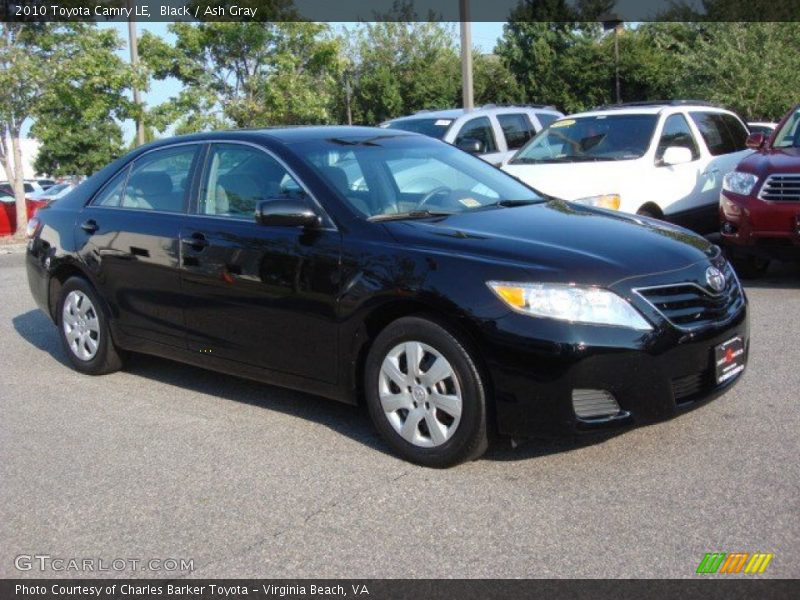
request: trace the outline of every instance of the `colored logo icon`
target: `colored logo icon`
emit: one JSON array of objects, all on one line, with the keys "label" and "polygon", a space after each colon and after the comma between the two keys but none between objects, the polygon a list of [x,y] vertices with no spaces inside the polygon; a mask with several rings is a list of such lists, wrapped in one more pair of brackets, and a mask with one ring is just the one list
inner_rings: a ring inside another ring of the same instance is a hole
[{"label": "colored logo icon", "polygon": [[716,552],[714,553],[706,553],[697,568],[696,573],[701,574],[734,574],[738,573],[753,574],[759,574],[764,572],[774,556],[772,553],[732,553]]}]

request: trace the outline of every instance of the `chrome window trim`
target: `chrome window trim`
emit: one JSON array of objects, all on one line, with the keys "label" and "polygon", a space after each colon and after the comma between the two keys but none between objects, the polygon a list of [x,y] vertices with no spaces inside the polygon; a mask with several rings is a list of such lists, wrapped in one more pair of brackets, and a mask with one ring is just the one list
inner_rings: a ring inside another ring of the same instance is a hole
[{"label": "chrome window trim", "polygon": [[[132,211],[137,213],[152,214],[186,215],[191,213],[188,212],[188,207],[185,206],[183,211],[168,211],[141,209],[118,206],[105,206],[93,204],[96,199],[106,188],[117,175],[126,169],[128,170],[123,187],[123,191],[126,189],[131,172],[135,166],[136,162],[145,156],[154,152],[192,145],[201,146],[208,142],[200,141],[187,141],[168,144],[149,149],[130,161],[121,169],[113,174],[103,185],[89,200],[84,206],[84,208],[89,207],[106,210],[117,210]],[[188,202],[191,203],[191,197]]]},{"label": "chrome window trim", "polygon": [[[214,145],[227,144],[233,144],[251,147],[268,155],[284,168],[289,175],[293,178],[312,201],[314,206],[322,216],[325,226],[317,228],[317,230],[338,231],[335,221],[331,217],[309,188],[296,173],[284,160],[268,149],[252,142],[241,140],[216,140],[205,140],[209,147],[201,172],[198,193],[202,188],[206,178],[208,162]],[[253,221],[220,215],[207,215],[199,213],[199,203],[195,202],[195,206],[190,206],[190,210],[187,214],[192,216],[213,219],[218,219],[228,222],[256,223]]]}]

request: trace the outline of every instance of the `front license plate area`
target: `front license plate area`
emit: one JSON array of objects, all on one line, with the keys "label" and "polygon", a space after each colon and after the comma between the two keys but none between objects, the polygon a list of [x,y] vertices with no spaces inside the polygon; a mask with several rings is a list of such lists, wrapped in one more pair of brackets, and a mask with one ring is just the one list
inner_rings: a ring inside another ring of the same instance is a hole
[{"label": "front license plate area", "polygon": [[722,384],[728,381],[743,371],[745,367],[745,353],[744,342],[742,338],[737,336],[715,347],[715,375],[717,384]]}]

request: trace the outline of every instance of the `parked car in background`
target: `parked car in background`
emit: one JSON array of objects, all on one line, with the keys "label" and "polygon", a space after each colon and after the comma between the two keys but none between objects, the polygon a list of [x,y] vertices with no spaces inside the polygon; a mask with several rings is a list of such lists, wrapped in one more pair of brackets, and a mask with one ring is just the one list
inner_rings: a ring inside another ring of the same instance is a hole
[{"label": "parked car in background", "polygon": [[39,185],[45,190],[46,190],[55,185],[56,185],[57,182],[51,179],[45,179],[47,178],[43,179],[38,179],[36,180]]},{"label": "parked car in background", "polygon": [[771,259],[800,260],[800,104],[789,111],[782,120],[775,134],[769,138],[762,133],[752,133],[746,143],[757,151],[740,162],[736,169],[725,177],[719,205],[722,236],[738,270],[745,276],[756,277],[766,270]]},{"label": "parked car in background", "polygon": [[768,137],[773,133],[777,126],[777,123],[767,122],[748,122],[747,125],[750,133],[761,133]]},{"label": "parked car in background", "polygon": [[[41,191],[43,188],[36,180],[25,180],[23,184],[25,195]],[[11,182],[5,181],[0,182],[0,195],[5,195],[14,196],[13,186]]]},{"label": "parked car in background", "polygon": [[29,220],[38,209],[64,196],[74,189],[75,185],[68,183],[60,183],[26,196],[26,202],[28,217]]},{"label": "parked car in background", "polygon": [[672,101],[668,102],[624,104],[569,116],[553,123],[521,149],[504,167],[506,171],[545,194],[598,207],[623,211],[667,220],[702,233],[718,230],[718,199],[724,175],[735,168],[736,164],[750,152],[745,145],[748,131],[741,119],[730,111],[697,102]]},{"label": "parked car in background", "polygon": [[505,106],[487,105],[480,108],[466,112],[462,109],[455,109],[431,111],[420,111],[412,115],[383,122],[380,127],[419,133],[447,142],[478,156],[499,167],[540,130],[564,115],[551,106]]},{"label": "parked car in background", "polygon": [[[30,289],[38,305],[56,324],[65,355],[77,371],[97,375],[120,369],[125,350],[143,352],[354,403],[364,400],[380,436],[402,457],[427,466],[444,467],[482,455],[493,431],[517,438],[610,430],[665,419],[732,388],[745,370],[750,342],[746,296],[720,249],[703,238],[662,222],[548,199],[483,161],[424,135],[371,128],[311,127],[205,133],[163,140],[138,148],[99,172],[66,197],[40,210],[29,225],[26,264]],[[410,190],[397,172],[411,164],[432,169],[430,179],[418,171]]]},{"label": "parked car in background", "polygon": [[16,202],[14,196],[2,193],[0,193],[0,236],[6,236],[13,235],[16,230]]}]

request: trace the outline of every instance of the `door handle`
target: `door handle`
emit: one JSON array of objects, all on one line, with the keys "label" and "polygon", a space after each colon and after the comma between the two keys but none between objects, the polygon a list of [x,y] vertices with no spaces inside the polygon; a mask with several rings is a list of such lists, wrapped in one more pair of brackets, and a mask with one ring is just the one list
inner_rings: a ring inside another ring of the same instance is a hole
[{"label": "door handle", "polygon": [[93,219],[89,219],[80,225],[81,229],[90,234],[96,233],[99,229],[97,222]]},{"label": "door handle", "polygon": [[209,245],[208,241],[202,233],[198,232],[195,232],[187,237],[182,237],[180,240],[182,244],[187,246],[196,252],[200,252]]}]

